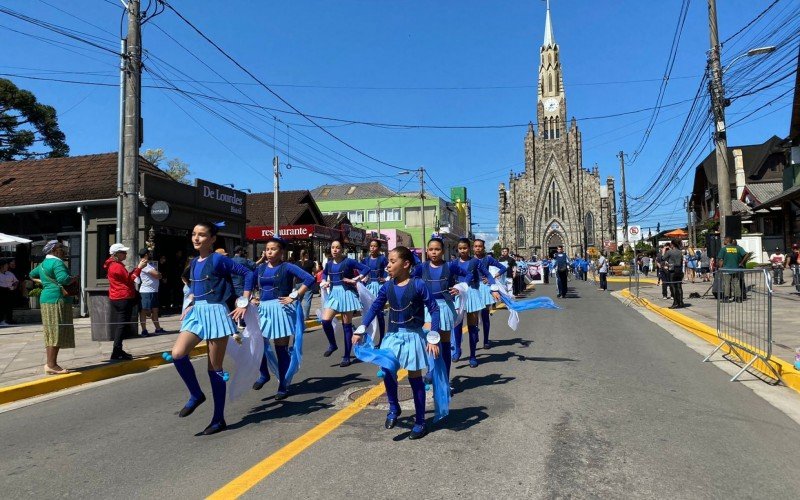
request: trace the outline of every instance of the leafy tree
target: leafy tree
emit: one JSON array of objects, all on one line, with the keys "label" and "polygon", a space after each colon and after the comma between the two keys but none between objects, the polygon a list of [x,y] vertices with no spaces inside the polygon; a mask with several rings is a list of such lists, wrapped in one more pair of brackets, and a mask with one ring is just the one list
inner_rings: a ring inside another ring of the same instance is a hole
[{"label": "leafy tree", "polygon": [[144,158],[157,167],[160,168],[176,181],[186,184],[191,184],[189,177],[190,173],[189,165],[176,157],[166,161],[166,168],[162,168],[161,164],[165,159],[165,154],[163,148],[147,149],[142,155]]},{"label": "leafy tree", "polygon": [[502,248],[500,242],[498,241],[497,243],[496,241],[492,247],[491,251],[495,257],[499,257],[501,254]]},{"label": "leafy tree", "polygon": [[[41,157],[55,158],[68,156],[69,150],[65,140],[65,135],[58,127],[56,109],[50,106],[39,103],[32,92],[20,89],[11,81],[7,79],[0,78],[0,161],[8,161]],[[32,149],[40,144],[44,145],[48,150],[40,151]]]}]

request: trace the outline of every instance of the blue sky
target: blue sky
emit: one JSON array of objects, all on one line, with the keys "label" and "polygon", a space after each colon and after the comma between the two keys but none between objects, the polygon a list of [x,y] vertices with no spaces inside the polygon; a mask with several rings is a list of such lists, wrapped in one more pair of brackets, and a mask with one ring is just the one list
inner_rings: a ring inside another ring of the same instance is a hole
[{"label": "blue sky", "polygon": [[[309,1],[277,2],[234,0],[223,2],[172,0],[173,6],[294,107],[308,114],[372,122],[419,125],[511,125],[535,121],[538,52],[543,36],[545,5],[543,1]],[[648,112],[607,119],[594,118],[654,106],[681,4],[680,0],[643,1],[553,0],[551,10],[556,40],[561,49],[569,115],[578,118],[583,134],[585,168],[598,163],[602,177],[619,177],[618,150],[634,153],[650,116]],[[496,233],[498,183],[507,181],[509,169],[522,169],[524,127],[474,130],[404,129],[356,125],[319,120],[341,140],[386,163],[405,168],[425,166],[440,188],[466,184],[474,205],[475,231],[491,237]],[[175,92],[146,87],[143,91],[144,149],[159,147],[189,163],[193,176],[261,191],[271,190],[271,147],[243,133]],[[311,165],[315,172],[295,167],[284,171],[282,189],[311,189],[323,183],[374,178],[394,189],[414,189],[413,180],[342,145],[298,116],[276,113],[289,127],[259,109],[257,117],[241,109],[202,100],[270,145],[275,140],[296,167]],[[169,10],[144,25],[145,85],[163,85],[152,72],[165,76],[182,89],[284,110],[289,109],[213,49]],[[118,81],[116,56],[0,13],[0,73],[114,84]],[[42,102],[55,106],[73,155],[115,151],[118,140],[118,91],[115,87],[90,86],[10,77],[20,86],[33,91]],[[115,50],[120,29],[121,8],[118,0],[24,1],[0,0],[0,6],[96,36],[96,43]],[[790,94],[765,107],[793,86],[793,77],[776,86],[734,102],[728,110],[729,122],[747,117],[729,131],[729,144],[749,144],[788,134]],[[664,104],[693,98],[704,70],[708,38],[706,1],[692,0]],[[640,194],[652,182],[670,150],[689,108],[688,103],[662,109],[647,144],[626,174],[630,194]],[[773,0],[724,0],[719,2],[720,39],[728,38],[770,4]],[[795,0],[780,0],[769,15],[723,48],[723,63],[727,63],[775,26],[773,21],[798,10]],[[677,188],[647,219],[630,221],[646,226],[683,224],[682,197],[690,192],[691,173],[675,181]],[[764,58],[764,69],[770,57],[796,63],[797,39],[792,46]],[[66,42],[67,46],[32,38],[11,29]],[[741,61],[728,75],[748,68],[752,61]],[[733,90],[747,90],[749,80],[743,79]],[[756,78],[762,70],[754,66],[746,78]],[[190,55],[165,33],[199,56]],[[243,84],[232,87],[222,80]]]}]

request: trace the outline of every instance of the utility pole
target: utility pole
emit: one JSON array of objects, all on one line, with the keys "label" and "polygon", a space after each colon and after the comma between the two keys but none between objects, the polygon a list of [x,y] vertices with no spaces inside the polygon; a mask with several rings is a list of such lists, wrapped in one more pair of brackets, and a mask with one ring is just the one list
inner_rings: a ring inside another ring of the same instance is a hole
[{"label": "utility pole", "polygon": [[132,266],[138,253],[138,232],[139,174],[138,170],[139,150],[141,143],[141,51],[140,0],[129,0],[127,5],[128,17],[127,58],[127,69],[125,78],[126,96],[125,105],[123,176],[122,217],[122,244],[131,249],[125,265]]},{"label": "utility pole", "polygon": [[690,197],[686,195],[685,200],[685,208],[687,215],[687,226],[688,238],[689,246],[693,246],[692,243],[693,239],[692,230],[692,218],[690,208]]},{"label": "utility pole", "polygon": [[115,242],[122,242],[122,237],[124,174],[124,165],[125,123],[126,82],[127,40],[124,38],[120,40],[120,84],[119,107],[119,132],[118,155],[117,188],[116,221]]},{"label": "utility pole", "polygon": [[726,237],[725,217],[732,214],[729,173],[728,168],[728,153],[725,118],[725,110],[726,102],[723,85],[720,48],[718,36],[716,4],[716,0],[708,0],[709,27],[710,33],[710,50],[708,54],[708,67],[711,72],[710,87],[710,92],[715,125],[714,137],[716,154],[716,171],[719,206],[718,210],[720,226],[720,237]]},{"label": "utility pole", "polygon": [[628,231],[628,220],[627,197],[625,178],[624,151],[621,151],[617,154],[620,161],[621,174],[622,190],[621,194],[624,240],[626,244],[630,245]]},{"label": "utility pole", "polygon": [[420,183],[421,212],[422,238],[422,253],[421,261],[426,261],[426,255],[425,248],[427,244],[426,231],[424,208],[425,208],[424,203],[425,199],[424,192],[424,167],[421,166],[418,170],[418,172]]},{"label": "utility pole", "polygon": [[279,178],[280,174],[279,171],[279,157],[274,155],[273,162],[273,233],[273,237],[280,237],[279,228]]}]

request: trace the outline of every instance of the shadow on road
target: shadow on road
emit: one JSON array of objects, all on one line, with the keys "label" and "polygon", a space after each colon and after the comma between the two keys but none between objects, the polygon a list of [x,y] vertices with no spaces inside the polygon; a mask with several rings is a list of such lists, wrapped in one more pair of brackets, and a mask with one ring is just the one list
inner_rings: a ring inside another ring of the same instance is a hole
[{"label": "shadow on road", "polygon": [[451,378],[451,383],[456,392],[461,392],[483,386],[496,385],[503,385],[515,380],[515,377],[506,377],[499,374],[487,374],[489,375],[471,377],[460,375]]},{"label": "shadow on road", "polygon": [[249,414],[244,417],[238,422],[229,426],[229,429],[235,429],[243,427],[247,425],[280,418],[302,415],[307,415],[320,410],[331,408],[333,405],[329,403],[324,403],[325,397],[320,396],[308,400],[296,401],[289,399],[278,401],[273,400],[266,404],[258,406],[252,409]]},{"label": "shadow on road", "polygon": [[371,380],[356,373],[349,373],[339,377],[310,377],[302,381],[292,385],[291,390],[293,394],[316,394],[325,393],[342,389],[344,386],[356,383],[367,382]]},{"label": "shadow on road", "polygon": [[492,339],[491,343],[493,347],[507,347],[511,346],[518,345],[523,348],[529,347],[534,341],[530,340],[525,340],[521,338],[514,338],[512,339]]},{"label": "shadow on road", "polygon": [[442,428],[457,432],[466,430],[478,424],[490,416],[484,411],[488,408],[484,406],[477,406],[455,409],[451,409],[449,415],[441,422],[437,426],[437,428]]}]

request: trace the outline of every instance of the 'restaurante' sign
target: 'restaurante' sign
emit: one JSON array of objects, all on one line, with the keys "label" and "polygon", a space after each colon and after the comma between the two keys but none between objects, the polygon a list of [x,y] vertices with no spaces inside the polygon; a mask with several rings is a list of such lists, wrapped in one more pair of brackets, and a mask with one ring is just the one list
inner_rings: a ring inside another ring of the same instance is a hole
[{"label": "'restaurante' sign", "polygon": [[[287,240],[293,240],[310,239],[314,234],[315,225],[291,225],[279,227],[279,233],[280,237]],[[246,236],[248,240],[257,241],[268,239],[274,235],[274,231],[272,226],[248,226],[246,229]]]}]

